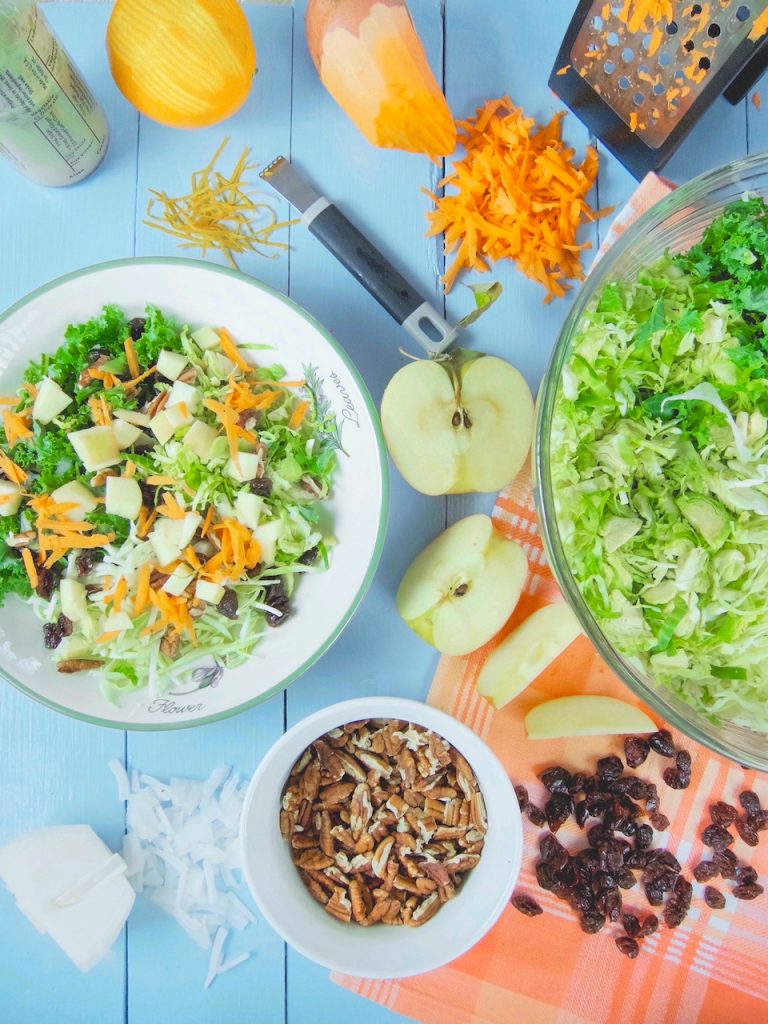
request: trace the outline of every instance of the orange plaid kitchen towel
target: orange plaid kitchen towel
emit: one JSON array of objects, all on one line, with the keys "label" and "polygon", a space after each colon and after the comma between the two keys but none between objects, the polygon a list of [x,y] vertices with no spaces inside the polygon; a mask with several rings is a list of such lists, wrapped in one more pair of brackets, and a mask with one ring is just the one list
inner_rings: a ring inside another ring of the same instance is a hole
[{"label": "orange plaid kitchen towel", "polygon": [[[584,935],[570,907],[537,887],[534,869],[540,832],[526,820],[525,849],[518,889],[532,894],[544,909],[543,915],[528,919],[509,906],[492,930],[472,950],[443,969],[406,980],[372,981],[333,975],[335,982],[423,1024],[756,1024],[768,1020],[768,895],[749,902],[736,900],[731,893],[733,882],[712,881],[727,897],[724,910],[711,910],[702,899],[703,886],[694,882],[694,901],[685,923],[671,931],[662,923],[657,933],[642,941],[640,956],[632,962],[618,952],[613,939],[623,933],[618,925],[609,925],[596,935]],[[613,676],[585,637],[579,637],[526,691],[499,712],[476,694],[475,680],[490,651],[537,606],[562,599],[547,564],[539,534],[528,473],[524,473],[498,497],[493,514],[497,527],[526,548],[530,572],[523,597],[502,632],[482,649],[465,658],[442,657],[427,700],[461,719],[483,737],[500,758],[515,783],[526,785],[532,801],[542,806],[545,792],[535,775],[545,767],[559,763],[572,770],[593,771],[595,758],[624,750],[619,736],[529,742],[522,723],[529,708],[551,697],[577,693],[613,695],[640,706],[640,702]],[[739,791],[752,788],[768,806],[768,781],[673,732],[677,746],[690,750],[693,759],[691,787],[684,791],[671,791],[660,778],[669,762],[653,753],[637,773],[657,785],[670,828],[655,837],[678,857],[686,876],[707,853],[699,838],[710,804],[720,799],[736,805]],[[739,837],[732,848],[741,860],[752,864],[761,876],[768,873],[768,840],[753,851]],[[623,893],[625,910],[651,913],[638,886]],[[584,836],[571,820],[557,835],[567,845],[584,845]]]}]

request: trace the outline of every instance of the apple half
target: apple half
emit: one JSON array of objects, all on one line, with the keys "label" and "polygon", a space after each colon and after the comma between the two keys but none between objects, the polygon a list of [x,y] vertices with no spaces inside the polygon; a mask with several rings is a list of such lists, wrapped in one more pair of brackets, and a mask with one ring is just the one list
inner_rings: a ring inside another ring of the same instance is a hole
[{"label": "apple half", "polygon": [[398,612],[410,628],[444,654],[461,655],[472,652],[490,640],[506,622],[517,604],[527,577],[528,567],[526,555],[520,546],[497,531],[488,515],[476,514],[465,518],[448,528],[420,553],[405,574],[397,593],[396,604]]},{"label": "apple half", "polygon": [[400,473],[413,488],[427,495],[497,491],[512,481],[526,460],[532,440],[534,421],[534,405],[530,390],[524,378],[510,363],[496,357],[459,349],[447,356],[412,362],[399,370],[385,388],[381,409],[382,427],[389,452]]}]

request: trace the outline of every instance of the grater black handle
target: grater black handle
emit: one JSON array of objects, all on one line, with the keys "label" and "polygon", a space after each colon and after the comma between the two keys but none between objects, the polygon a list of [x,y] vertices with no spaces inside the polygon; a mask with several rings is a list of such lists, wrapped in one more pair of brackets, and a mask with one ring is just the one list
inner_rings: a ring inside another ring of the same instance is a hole
[{"label": "grater black handle", "polygon": [[736,105],[742,101],[750,90],[757,82],[768,67],[768,39],[764,38],[749,61],[735,77],[724,91],[723,95],[732,105]]}]

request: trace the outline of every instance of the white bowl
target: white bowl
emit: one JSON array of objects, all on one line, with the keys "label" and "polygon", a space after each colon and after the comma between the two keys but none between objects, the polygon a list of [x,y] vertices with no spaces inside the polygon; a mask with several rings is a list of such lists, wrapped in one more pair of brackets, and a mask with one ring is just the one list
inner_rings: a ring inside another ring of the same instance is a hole
[{"label": "white bowl", "polygon": [[387,463],[377,414],[363,381],[348,356],[327,331],[296,304],[261,283],[236,272],[197,261],[167,258],[126,260],[102,264],[67,275],[30,294],[0,316],[0,394],[13,393],[28,362],[61,345],[65,327],[96,315],[104,304],[117,304],[133,318],[151,303],[183,323],[225,325],[236,339],[274,346],[265,354],[285,367],[289,377],[303,376],[305,366],[314,365],[327,399],[341,426],[343,447],[328,508],[338,544],[332,551],[329,570],[304,577],[296,594],[294,615],[279,629],[269,630],[245,666],[223,672],[211,659],[174,681],[172,692],[158,700],[145,689],[130,693],[115,707],[101,695],[97,673],[60,675],[42,642],[42,628],[32,611],[15,596],[8,599],[0,615],[0,673],[26,694],[59,711],[100,725],[143,730],[176,728],[215,721],[251,707],[281,690],[307,670],[338,636],[356,609],[373,577],[384,541],[387,503]]},{"label": "white bowl", "polygon": [[[247,884],[263,916],[292,948],[324,967],[359,977],[380,978],[408,977],[434,969],[455,959],[476,944],[498,919],[509,901],[520,869],[523,844],[522,821],[514,789],[500,761],[476,734],[444,712],[419,702],[393,697],[366,697],[336,704],[307,717],[284,734],[266,754],[251,781],[244,804],[241,825],[242,856]],[[445,904],[433,918],[418,928],[344,924],[329,915],[308,893],[291,858],[289,844],[282,839],[279,824],[282,789],[292,767],[306,747],[331,729],[367,717],[404,719],[435,731],[460,751],[474,770],[485,801],[488,823],[486,841],[478,865],[467,875],[454,899]]]}]

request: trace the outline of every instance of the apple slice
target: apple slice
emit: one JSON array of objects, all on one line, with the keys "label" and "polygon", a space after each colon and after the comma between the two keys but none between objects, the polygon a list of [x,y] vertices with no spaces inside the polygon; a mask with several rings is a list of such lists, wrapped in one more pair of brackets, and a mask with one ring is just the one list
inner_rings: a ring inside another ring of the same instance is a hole
[{"label": "apple slice", "polygon": [[498,710],[524,690],[553,661],[560,655],[581,632],[580,624],[569,606],[563,602],[556,602],[536,610],[493,651],[481,670],[477,683],[478,693],[488,699]]},{"label": "apple slice", "polygon": [[510,482],[521,468],[528,454],[533,434],[534,407],[530,389],[521,374],[504,359],[457,349],[450,356],[413,362],[398,371],[385,390],[381,407],[382,425],[389,453],[405,480],[417,490],[428,495],[497,491]]},{"label": "apple slice", "polygon": [[657,726],[645,712],[633,705],[612,697],[587,695],[576,695],[553,699],[538,705],[529,711],[525,718],[525,727],[528,738],[541,740],[577,736],[644,734],[656,731]]},{"label": "apple slice", "polygon": [[441,652],[454,655],[466,654],[482,646],[503,626],[519,600],[528,572],[527,558],[520,547],[497,531],[488,515],[478,514],[464,518],[439,535],[413,562],[404,576],[397,593],[396,603],[398,612],[411,629]]}]

